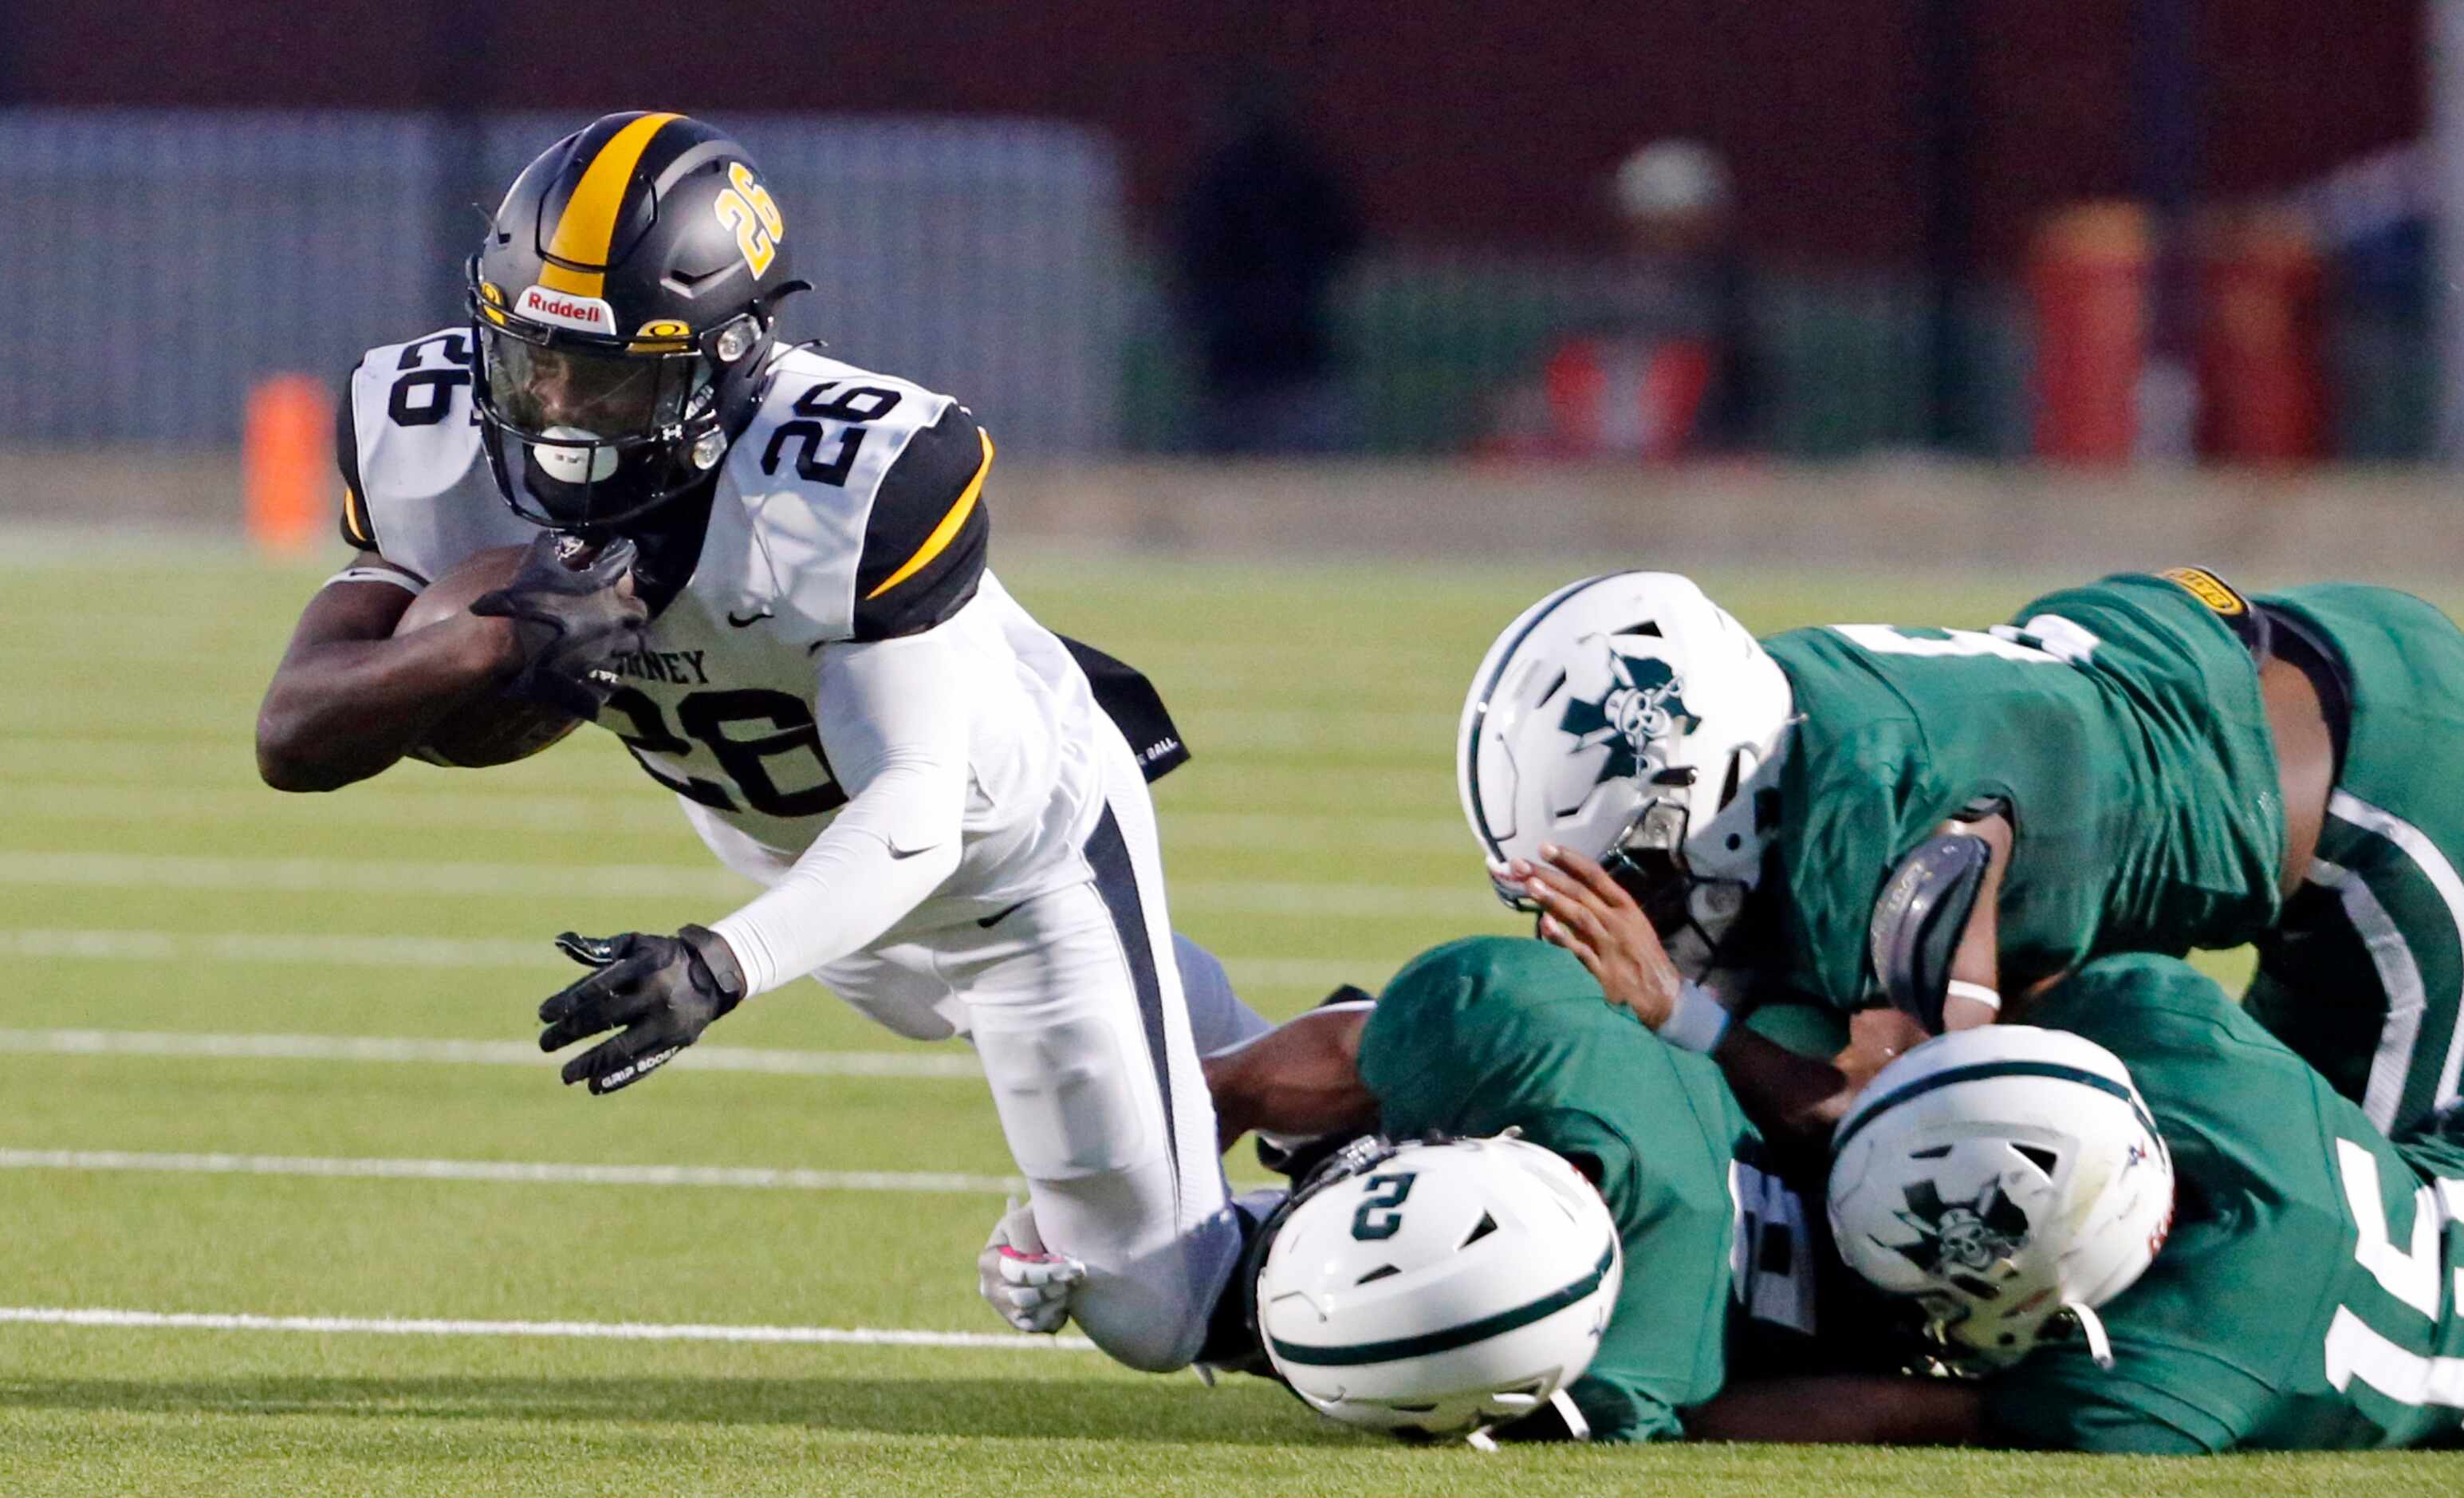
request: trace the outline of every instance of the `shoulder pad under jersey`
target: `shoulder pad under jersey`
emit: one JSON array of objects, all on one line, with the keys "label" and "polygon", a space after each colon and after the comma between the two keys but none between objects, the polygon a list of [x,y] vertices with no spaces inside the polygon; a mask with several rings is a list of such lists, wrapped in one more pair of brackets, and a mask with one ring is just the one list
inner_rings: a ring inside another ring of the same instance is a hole
[{"label": "shoulder pad under jersey", "polygon": [[424,579],[434,579],[478,550],[528,542],[537,531],[504,505],[482,448],[472,397],[473,353],[469,329],[451,327],[407,342],[372,349],[352,368],[338,403],[337,458],[345,487],[341,533],[347,543],[375,552]]},{"label": "shoulder pad under jersey", "polygon": [[752,422],[731,449],[726,470],[780,574],[773,580],[780,600],[832,640],[878,640],[920,632],[947,619],[974,596],[984,571],[990,525],[981,492],[994,454],[991,440],[954,398],[799,348],[781,356]]}]

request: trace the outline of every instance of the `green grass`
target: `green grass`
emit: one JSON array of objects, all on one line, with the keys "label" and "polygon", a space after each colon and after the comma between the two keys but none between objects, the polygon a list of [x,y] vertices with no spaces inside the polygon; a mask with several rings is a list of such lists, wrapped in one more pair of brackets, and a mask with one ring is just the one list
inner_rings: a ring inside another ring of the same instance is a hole
[{"label": "green grass", "polygon": [[[1085,1352],[0,1326],[0,1493],[1601,1492],[1802,1494],[2453,1492],[2453,1457],[2235,1459],[2189,1465],[1975,1454],[1727,1448],[1476,1453],[1406,1450],[1326,1426],[1265,1385],[1136,1377]],[[248,740],[254,701],[294,613],[322,573],[226,553],[52,548],[1,562],[0,670],[15,689],[0,739],[0,1028],[526,1040],[534,1002],[565,976],[544,938],[561,928],[662,928],[723,912],[737,888],[605,735],[584,735],[533,762],[483,775],[407,766],[336,797],[280,797],[256,785]],[[1430,942],[1514,926],[1489,897],[1453,801],[1451,724],[1470,668],[1496,628],[1572,568],[1424,569],[1028,557],[1004,569],[1031,608],[1147,668],[1166,691],[1199,759],[1158,787],[1177,923],[1224,956],[1253,1002],[1287,1015],[1346,977],[1372,986]],[[972,1255],[1001,1203],[997,1194],[591,1185],[0,1169],[6,1306],[385,1318],[555,1319],[995,1332],[972,1289]],[[557,1086],[551,1067],[12,1053],[0,1148],[1008,1174],[988,1099],[974,1080],[769,1075],[679,1067],[622,1097],[597,1102]],[[1985,622],[2031,580],[1925,584],[1714,578],[1758,629],[1833,617]],[[736,1046],[918,1053],[803,983],[751,1004],[712,1039]],[[294,937],[407,937],[460,944],[461,965],[325,960]]]}]

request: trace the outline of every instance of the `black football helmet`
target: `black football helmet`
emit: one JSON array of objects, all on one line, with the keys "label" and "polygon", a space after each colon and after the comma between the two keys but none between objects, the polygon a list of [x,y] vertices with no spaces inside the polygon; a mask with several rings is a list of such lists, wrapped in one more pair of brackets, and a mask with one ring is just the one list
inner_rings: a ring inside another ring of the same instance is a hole
[{"label": "black football helmet", "polygon": [[782,218],[744,148],[712,125],[672,113],[610,114],[551,146],[517,176],[468,268],[468,297],[481,370],[473,390],[485,448],[500,489],[516,513],[542,526],[605,531],[639,518],[709,475],[751,416],[771,348],[778,302],[807,284],[791,278]]}]

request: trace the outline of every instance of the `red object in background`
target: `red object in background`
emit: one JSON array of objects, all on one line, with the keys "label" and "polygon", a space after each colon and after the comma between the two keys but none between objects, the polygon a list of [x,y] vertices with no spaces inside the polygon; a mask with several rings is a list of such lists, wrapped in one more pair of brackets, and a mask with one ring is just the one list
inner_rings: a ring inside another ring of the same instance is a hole
[{"label": "red object in background", "polygon": [[297,374],[269,377],[249,392],[244,424],[243,469],[246,529],[252,539],[266,549],[282,553],[302,553],[330,529],[334,509],[333,409],[325,385],[312,378]]},{"label": "red object in background", "polygon": [[2038,235],[2027,275],[2035,325],[2035,452],[2057,462],[2088,465],[2127,463],[2134,452],[2137,391],[2146,354],[2152,242],[2146,213],[2134,204],[2094,203],[2068,209],[2051,218]]},{"label": "red object in background", "polygon": [[2196,356],[2201,393],[2197,439],[2201,456],[2231,462],[2293,463],[2315,461],[2324,453],[2327,400],[2323,365],[2323,273],[2321,257],[2299,223],[2277,214],[2253,213],[2226,217],[2206,236],[2199,263],[2200,316]]},{"label": "red object in background", "polygon": [[1559,343],[1547,360],[1542,377],[1550,426],[1547,446],[1552,455],[1573,457],[1639,456],[1647,461],[1673,461],[1687,454],[1711,381],[1714,362],[1711,348],[1695,341],[1659,342],[1598,337],[1571,339]]}]

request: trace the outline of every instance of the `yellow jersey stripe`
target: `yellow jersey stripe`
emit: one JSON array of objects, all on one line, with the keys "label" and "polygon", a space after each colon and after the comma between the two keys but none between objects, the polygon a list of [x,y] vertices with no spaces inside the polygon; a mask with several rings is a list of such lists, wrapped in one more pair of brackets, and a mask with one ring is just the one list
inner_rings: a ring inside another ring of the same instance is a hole
[{"label": "yellow jersey stripe", "polygon": [[360,496],[352,486],[346,483],[343,490],[345,525],[352,540],[356,542],[373,546],[373,533],[366,520]]},{"label": "yellow jersey stripe", "polygon": [[681,117],[673,113],[651,113],[641,116],[619,130],[588,165],[560,216],[547,252],[552,261],[542,269],[539,284],[550,290],[595,297],[604,294],[604,270],[576,271],[555,261],[604,268],[607,262],[617,221],[630,179],[650,141],[665,124]]},{"label": "yellow jersey stripe", "polygon": [[988,433],[979,430],[983,454],[979,466],[955,503],[914,554],[892,574],[865,596],[867,601],[878,598],[931,563],[957,537],[975,507],[994,455],[994,445]]}]

